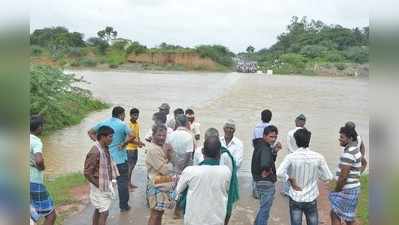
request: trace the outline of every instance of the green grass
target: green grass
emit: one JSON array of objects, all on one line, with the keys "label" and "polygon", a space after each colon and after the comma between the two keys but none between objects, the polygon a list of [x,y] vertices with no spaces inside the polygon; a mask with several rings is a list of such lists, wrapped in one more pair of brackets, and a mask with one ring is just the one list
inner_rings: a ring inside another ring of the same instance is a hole
[{"label": "green grass", "polygon": [[[54,201],[56,207],[60,206],[80,202],[72,196],[70,192],[72,188],[87,184],[85,177],[79,172],[76,173],[73,173],[57,177],[54,179],[46,179],[45,184],[48,190]],[[72,208],[62,212],[57,212],[56,225],[60,225],[64,224],[64,221],[67,216],[75,210]]]},{"label": "green grass", "polygon": [[73,173],[56,177],[55,179],[49,180],[51,179],[46,179],[45,184],[48,189],[48,190],[54,201],[56,206],[60,206],[63,205],[78,202],[72,197],[70,192],[71,188],[83,185],[87,183],[87,182],[84,176],[79,172],[75,173]]},{"label": "green grass", "polygon": [[369,216],[368,211],[369,207],[368,206],[368,175],[361,177],[361,192],[360,196],[359,201],[357,212],[358,219],[359,219],[362,225],[368,225]]}]

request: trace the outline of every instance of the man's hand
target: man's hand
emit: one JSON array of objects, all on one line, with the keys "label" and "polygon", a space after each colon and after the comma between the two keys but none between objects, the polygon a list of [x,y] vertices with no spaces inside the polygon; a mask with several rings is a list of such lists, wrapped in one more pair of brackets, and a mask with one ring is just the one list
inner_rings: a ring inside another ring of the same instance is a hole
[{"label": "man's hand", "polygon": [[143,142],[139,141],[138,143],[138,147],[141,148],[145,146],[145,144]]},{"label": "man's hand", "polygon": [[276,153],[282,149],[282,145],[281,142],[278,141],[275,146],[275,151]]},{"label": "man's hand", "polygon": [[289,178],[288,180],[290,183],[292,187],[295,191],[302,191],[302,190],[298,185],[296,182],[295,178]]},{"label": "man's hand", "polygon": [[172,156],[173,148],[170,144],[166,143],[163,145],[163,149],[166,156],[169,162],[170,161],[171,161]]},{"label": "man's hand", "polygon": [[265,171],[267,170],[263,170],[261,174],[261,178],[262,176],[264,178],[269,176],[272,172],[271,170]]}]

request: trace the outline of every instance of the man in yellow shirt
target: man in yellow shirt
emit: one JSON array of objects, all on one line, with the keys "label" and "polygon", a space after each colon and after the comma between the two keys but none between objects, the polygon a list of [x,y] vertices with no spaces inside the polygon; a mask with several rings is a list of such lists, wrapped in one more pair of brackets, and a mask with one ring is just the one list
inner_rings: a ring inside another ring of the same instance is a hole
[{"label": "man in yellow shirt", "polygon": [[131,183],[131,178],[132,172],[137,162],[138,158],[138,149],[146,145],[140,141],[140,126],[138,122],[139,112],[140,111],[136,108],[132,108],[130,111],[130,115],[131,119],[128,123],[128,127],[132,130],[133,137],[129,143],[126,148],[127,149],[128,159],[129,172],[128,176],[129,182],[129,189],[131,190],[135,188],[137,188],[137,186]]}]

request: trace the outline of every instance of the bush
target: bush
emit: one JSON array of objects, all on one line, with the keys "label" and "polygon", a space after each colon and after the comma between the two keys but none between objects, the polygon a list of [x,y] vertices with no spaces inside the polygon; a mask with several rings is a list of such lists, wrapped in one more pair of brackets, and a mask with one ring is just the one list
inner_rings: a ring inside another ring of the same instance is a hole
[{"label": "bush", "polygon": [[68,55],[70,57],[75,57],[77,58],[82,56],[81,51],[81,49],[76,47],[72,47],[67,49]]},{"label": "bush", "polygon": [[80,61],[78,59],[74,59],[70,61],[70,66],[75,67],[79,67],[80,65]]},{"label": "bush", "polygon": [[363,63],[367,63],[369,60],[369,51],[368,47],[362,47],[354,46],[356,47],[351,47],[344,51],[344,56],[349,60],[353,62],[363,64]]},{"label": "bush", "polygon": [[142,45],[138,42],[133,42],[126,50],[127,54],[129,54],[133,53],[137,55],[138,54],[145,53],[147,51],[147,47],[143,45]]},{"label": "bush", "polygon": [[342,71],[346,69],[348,67],[343,63],[338,63],[335,65],[338,70]]},{"label": "bush", "polygon": [[211,45],[213,46],[207,45],[202,45],[196,48],[196,52],[202,57],[207,57],[220,64],[229,67],[230,67],[234,64],[232,57],[235,55],[229,49],[223,46],[219,45]]},{"label": "bush", "polygon": [[80,60],[79,63],[82,66],[91,67],[95,67],[97,65],[97,61],[95,59],[89,58],[84,58]]},{"label": "bush", "polygon": [[59,129],[68,126],[79,123],[90,111],[102,109],[107,107],[107,105],[93,98],[90,91],[77,87],[77,84],[84,82],[82,79],[78,79],[72,74],[65,74],[60,70],[48,66],[38,65],[31,66],[30,73],[31,77],[30,94],[31,101],[30,110],[31,114],[41,114],[45,120],[45,130],[48,131]]},{"label": "bush", "polygon": [[326,53],[324,57],[325,58],[327,62],[341,62],[345,60],[344,56],[338,51],[330,51]]},{"label": "bush", "polygon": [[306,61],[307,61],[305,57],[299,54],[291,53],[287,53],[289,54],[284,54],[279,57],[281,63],[279,69],[286,73],[301,73],[305,70],[306,66]]},{"label": "bush", "polygon": [[126,54],[124,51],[115,49],[111,49],[111,51],[107,52],[106,59],[107,62],[111,68],[115,68],[122,64],[126,62]]},{"label": "bush", "polygon": [[31,47],[31,55],[36,56],[40,56],[43,52],[43,48],[42,48],[39,46],[34,45],[32,46]]},{"label": "bush", "polygon": [[308,46],[304,46],[300,51],[300,55],[301,54],[307,57],[314,58],[322,56],[327,49],[326,47],[318,45],[306,45]]}]

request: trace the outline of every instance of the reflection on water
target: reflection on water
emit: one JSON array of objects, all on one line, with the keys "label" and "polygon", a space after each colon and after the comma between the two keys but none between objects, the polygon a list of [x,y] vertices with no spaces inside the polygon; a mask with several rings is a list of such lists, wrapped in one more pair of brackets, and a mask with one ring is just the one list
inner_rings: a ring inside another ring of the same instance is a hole
[{"label": "reflection on water", "polygon": [[[367,147],[369,139],[368,94],[368,80],[361,80],[349,78],[337,78],[298,76],[271,76],[250,74],[224,73],[186,73],[180,72],[172,73],[116,72],[80,71],[75,73],[82,75],[90,84],[85,85],[97,97],[115,105],[121,105],[128,110],[132,107],[140,108],[141,137],[150,128],[152,114],[162,102],[168,102],[173,109],[177,107],[185,108],[192,107],[196,113],[197,117],[201,124],[202,134],[208,127],[214,127],[223,132],[221,128],[224,121],[230,118],[237,122],[237,129],[236,134],[244,143],[244,160],[241,169],[241,175],[247,175],[250,171],[250,162],[252,151],[250,140],[253,128],[260,119],[260,112],[267,107],[273,111],[272,123],[279,127],[279,138],[284,147],[282,153],[278,158],[280,162],[286,153],[286,138],[288,130],[294,127],[294,119],[300,113],[306,114],[308,120],[306,125],[312,132],[311,148],[323,154],[326,158],[331,169],[334,169],[339,155],[338,134],[339,127],[349,120],[355,121],[357,128]],[[44,140],[45,155],[47,166],[47,173],[53,175],[74,171],[82,170],[85,156],[92,144],[87,135],[87,131],[99,121],[111,116],[111,108],[103,111],[90,114],[81,124],[59,131]],[[138,166],[143,165],[144,154],[140,151]]]}]

